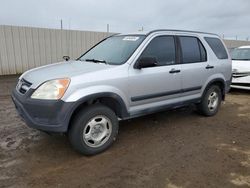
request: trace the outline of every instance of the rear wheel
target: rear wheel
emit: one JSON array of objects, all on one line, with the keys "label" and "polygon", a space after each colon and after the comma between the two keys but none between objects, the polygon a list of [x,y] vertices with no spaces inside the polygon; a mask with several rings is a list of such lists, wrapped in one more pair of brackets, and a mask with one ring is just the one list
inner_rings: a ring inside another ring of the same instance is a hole
[{"label": "rear wheel", "polygon": [[118,120],[114,112],[109,108],[105,106],[97,104],[99,105],[92,105],[85,108],[76,115],[70,128],[69,133],[69,138],[70,142],[74,148],[74,149],[83,154],[88,155],[93,155],[101,152],[105,150],[112,145],[113,141],[115,140],[118,133]]},{"label": "rear wheel", "polygon": [[202,100],[198,105],[198,109],[201,114],[207,116],[212,116],[216,114],[217,113],[221,103],[222,97],[221,89],[217,85],[213,85],[208,89],[207,89],[203,97],[202,96]]}]

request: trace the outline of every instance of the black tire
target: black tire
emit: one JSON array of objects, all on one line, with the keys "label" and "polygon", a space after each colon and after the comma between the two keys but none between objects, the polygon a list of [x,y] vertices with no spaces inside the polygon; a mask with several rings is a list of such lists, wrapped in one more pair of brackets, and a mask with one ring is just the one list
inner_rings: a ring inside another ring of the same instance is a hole
[{"label": "black tire", "polygon": [[[94,104],[96,105],[91,105],[86,107],[77,114],[74,119],[70,127],[68,134],[69,140],[74,149],[82,154],[87,155],[94,155],[104,151],[105,150],[112,145],[112,144],[116,139],[118,133],[119,125],[117,117],[113,111],[109,108],[105,106],[98,104]],[[106,123],[108,128],[111,133],[110,133],[108,138],[104,138],[104,141],[103,145],[94,147],[94,143],[93,139],[88,141],[86,140],[85,136],[86,131],[88,134],[94,135],[97,134],[103,134],[99,132],[95,133],[96,128],[89,128],[91,124],[92,120],[93,121],[97,122],[95,118],[96,117],[97,117],[97,121],[99,116],[106,117],[103,119],[107,120],[111,120]],[[94,134],[90,133],[94,132]],[[93,144],[93,146],[89,145]]]},{"label": "black tire", "polygon": [[[198,111],[201,114],[205,116],[213,116],[217,113],[221,103],[222,97],[221,89],[217,85],[213,85],[206,89],[206,90],[202,98],[201,102],[197,105]],[[216,93],[218,97],[218,103],[212,108],[211,106],[209,109],[209,102],[212,100],[209,100],[209,97],[212,97],[213,92],[214,93]]]}]

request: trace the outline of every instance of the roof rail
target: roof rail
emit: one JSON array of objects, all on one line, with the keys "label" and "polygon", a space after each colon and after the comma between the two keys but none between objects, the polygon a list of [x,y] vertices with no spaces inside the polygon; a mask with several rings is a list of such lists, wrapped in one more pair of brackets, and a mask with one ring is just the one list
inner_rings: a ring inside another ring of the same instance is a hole
[{"label": "roof rail", "polygon": [[153,30],[147,33],[146,35],[149,35],[156,32],[167,31],[177,32],[181,32],[196,33],[207,34],[219,36],[219,35],[212,33],[197,31],[183,30],[166,29],[156,29],[158,30]]}]

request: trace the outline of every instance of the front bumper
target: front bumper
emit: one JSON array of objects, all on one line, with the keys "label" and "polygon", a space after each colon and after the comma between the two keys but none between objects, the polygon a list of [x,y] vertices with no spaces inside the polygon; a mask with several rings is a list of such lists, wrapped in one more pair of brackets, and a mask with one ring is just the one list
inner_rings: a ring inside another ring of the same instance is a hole
[{"label": "front bumper", "polygon": [[233,77],[231,85],[231,88],[236,88],[250,90],[250,76],[245,76],[243,77]]},{"label": "front bumper", "polygon": [[18,113],[26,123],[29,127],[49,132],[66,132],[68,128],[68,126],[72,112],[73,103],[63,102],[65,101],[59,100],[47,100],[31,99],[30,97],[33,92],[31,88],[25,95],[20,94],[15,88],[12,93],[12,99],[14,103]]}]

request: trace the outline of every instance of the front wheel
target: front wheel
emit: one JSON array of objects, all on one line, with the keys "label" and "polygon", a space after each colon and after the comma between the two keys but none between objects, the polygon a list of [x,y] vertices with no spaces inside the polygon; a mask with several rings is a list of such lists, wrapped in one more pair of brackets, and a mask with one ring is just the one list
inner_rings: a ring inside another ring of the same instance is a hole
[{"label": "front wheel", "polygon": [[76,150],[81,153],[85,155],[94,155],[101,152],[105,150],[110,146],[111,146],[113,142],[116,138],[118,133],[118,120],[114,112],[109,108],[105,106],[101,105],[91,105],[93,106],[88,106],[78,113],[74,119],[72,124],[69,130],[69,138],[70,142],[74,148]]},{"label": "front wheel", "polygon": [[216,114],[217,113],[221,103],[222,97],[221,89],[216,85],[212,85],[209,89],[206,90],[204,96],[203,94],[202,100],[198,105],[198,111],[203,115],[208,116],[212,116]]}]

